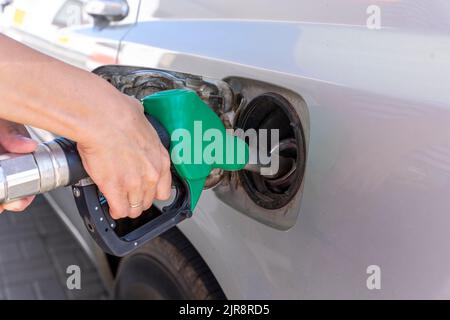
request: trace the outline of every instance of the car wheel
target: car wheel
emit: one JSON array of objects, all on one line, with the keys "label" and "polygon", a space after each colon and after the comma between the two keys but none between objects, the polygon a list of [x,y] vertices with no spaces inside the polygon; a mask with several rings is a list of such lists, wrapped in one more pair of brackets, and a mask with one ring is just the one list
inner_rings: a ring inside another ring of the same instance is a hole
[{"label": "car wheel", "polygon": [[114,289],[114,298],[121,299],[225,299],[223,292],[207,265],[187,239],[177,228],[172,229],[156,238],[131,254],[122,259],[119,266]]}]

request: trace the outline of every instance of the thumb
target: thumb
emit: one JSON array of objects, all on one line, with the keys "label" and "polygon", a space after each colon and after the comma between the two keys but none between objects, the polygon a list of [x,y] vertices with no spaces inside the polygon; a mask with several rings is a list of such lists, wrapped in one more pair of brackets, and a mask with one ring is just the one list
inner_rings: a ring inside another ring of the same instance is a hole
[{"label": "thumb", "polygon": [[0,137],[0,142],[6,151],[13,153],[29,153],[35,151],[37,146],[37,142],[27,137],[23,136],[19,134],[5,134],[7,135],[2,134]]}]

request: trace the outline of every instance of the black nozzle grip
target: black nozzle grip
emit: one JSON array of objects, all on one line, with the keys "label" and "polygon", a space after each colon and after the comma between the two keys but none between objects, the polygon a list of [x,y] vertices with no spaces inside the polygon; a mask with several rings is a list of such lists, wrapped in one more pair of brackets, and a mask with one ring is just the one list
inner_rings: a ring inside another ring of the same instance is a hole
[{"label": "black nozzle grip", "polygon": [[53,140],[60,146],[64,153],[68,164],[69,172],[69,181],[68,185],[74,184],[83,179],[88,177],[88,175],[84,168],[80,157],[77,149],[76,142],[66,138],[62,137]]},{"label": "black nozzle grip", "polygon": [[145,113],[145,115],[147,119],[153,127],[157,133],[162,144],[167,150],[169,150],[171,138],[169,134],[165,128],[163,126],[156,118],[152,116],[147,113]]}]

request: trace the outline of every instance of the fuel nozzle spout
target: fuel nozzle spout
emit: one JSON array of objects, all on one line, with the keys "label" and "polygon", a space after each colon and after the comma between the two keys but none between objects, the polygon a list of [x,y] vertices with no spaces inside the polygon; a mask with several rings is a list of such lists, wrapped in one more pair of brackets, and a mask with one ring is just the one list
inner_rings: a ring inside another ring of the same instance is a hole
[{"label": "fuel nozzle spout", "polygon": [[275,154],[270,154],[269,161],[266,163],[261,163],[261,161],[255,160],[257,161],[247,163],[243,169],[244,170],[259,174],[269,179],[276,179],[281,177],[289,173],[295,165],[295,160],[291,158],[285,157],[277,153]]},{"label": "fuel nozzle spout", "polygon": [[291,157],[287,157],[282,154],[283,148],[287,145],[293,143],[289,139],[280,141],[275,145],[271,149],[268,156],[265,160],[265,164],[261,161],[261,157],[258,150],[254,147],[250,146],[249,148],[250,156],[249,161],[243,169],[260,175],[265,177],[266,179],[275,180],[281,179],[291,174],[296,167],[296,163],[295,159]]}]

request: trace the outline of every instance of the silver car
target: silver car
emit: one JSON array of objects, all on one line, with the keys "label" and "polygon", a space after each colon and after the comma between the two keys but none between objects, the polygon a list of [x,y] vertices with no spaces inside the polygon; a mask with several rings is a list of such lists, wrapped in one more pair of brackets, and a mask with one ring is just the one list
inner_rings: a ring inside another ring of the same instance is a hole
[{"label": "silver car", "polygon": [[[105,255],[90,238],[78,214],[70,189],[60,189],[46,196],[50,203],[84,247],[117,298],[279,299],[308,298],[403,298],[450,298],[450,91],[448,87],[450,80],[450,3],[445,0],[383,0],[353,0],[215,1],[211,0],[133,1],[129,0],[60,1],[54,11],[69,4],[82,7],[81,18],[76,23],[56,25],[49,19],[54,37],[49,38],[25,27],[28,19],[34,19],[31,12],[23,13],[25,3],[43,2],[21,0],[6,6],[4,16],[13,22],[4,27],[6,33],[34,47],[84,68],[98,68],[94,71],[125,93],[139,98],[156,91],[184,87],[194,90],[218,112],[230,128],[280,129],[280,153],[291,160],[292,165],[283,176],[273,179],[246,172],[232,173],[217,172],[210,178],[193,217],[123,259]],[[34,128],[35,136],[42,140],[52,139],[50,134]]]}]

